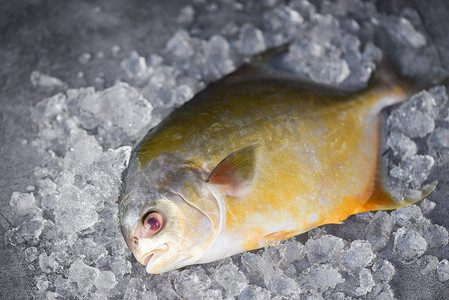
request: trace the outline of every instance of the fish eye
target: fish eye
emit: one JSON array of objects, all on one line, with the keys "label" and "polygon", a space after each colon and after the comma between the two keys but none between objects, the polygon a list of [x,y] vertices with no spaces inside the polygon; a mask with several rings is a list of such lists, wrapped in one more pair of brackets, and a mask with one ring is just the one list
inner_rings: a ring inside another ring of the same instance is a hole
[{"label": "fish eye", "polygon": [[143,223],[144,227],[149,234],[153,235],[159,232],[163,226],[164,220],[161,214],[157,212],[150,212],[144,219]]}]

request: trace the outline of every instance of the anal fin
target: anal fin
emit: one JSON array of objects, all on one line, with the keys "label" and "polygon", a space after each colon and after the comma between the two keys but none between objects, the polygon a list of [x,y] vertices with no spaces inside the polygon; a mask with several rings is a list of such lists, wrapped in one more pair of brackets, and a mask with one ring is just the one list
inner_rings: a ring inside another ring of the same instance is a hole
[{"label": "anal fin", "polygon": [[280,241],[288,239],[299,234],[295,231],[283,230],[285,231],[280,231],[269,234],[263,237],[262,244],[265,246],[274,246],[278,245]]}]

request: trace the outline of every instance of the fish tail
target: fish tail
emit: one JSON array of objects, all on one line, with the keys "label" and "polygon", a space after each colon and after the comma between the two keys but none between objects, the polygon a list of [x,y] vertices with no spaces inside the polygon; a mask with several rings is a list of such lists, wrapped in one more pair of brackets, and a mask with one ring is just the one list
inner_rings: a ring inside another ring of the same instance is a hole
[{"label": "fish tail", "polygon": [[370,198],[361,209],[360,212],[372,211],[377,210],[392,210],[411,205],[422,200],[432,193],[435,189],[437,185],[437,181],[432,182],[432,183],[425,185],[419,190],[415,190],[415,195],[407,196],[403,199],[394,199],[391,194],[385,191],[381,184],[376,183],[373,193]]}]

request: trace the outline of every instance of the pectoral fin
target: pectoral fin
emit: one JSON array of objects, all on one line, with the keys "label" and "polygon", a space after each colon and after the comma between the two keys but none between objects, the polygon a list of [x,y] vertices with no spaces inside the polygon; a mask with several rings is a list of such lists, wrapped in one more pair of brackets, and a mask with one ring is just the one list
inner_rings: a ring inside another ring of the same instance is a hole
[{"label": "pectoral fin", "polygon": [[216,186],[228,196],[239,196],[246,193],[255,176],[256,164],[256,149],[259,145],[255,144],[256,145],[251,145],[238,150],[230,154],[219,163],[211,173],[207,181]]}]

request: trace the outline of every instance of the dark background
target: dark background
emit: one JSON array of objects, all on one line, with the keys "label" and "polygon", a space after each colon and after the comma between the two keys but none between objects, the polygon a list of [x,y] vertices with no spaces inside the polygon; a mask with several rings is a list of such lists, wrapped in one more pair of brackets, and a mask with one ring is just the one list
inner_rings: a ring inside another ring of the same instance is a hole
[{"label": "dark background", "polygon": [[[115,0],[87,1],[3,0],[0,5],[0,217],[0,299],[22,299],[31,298],[31,290],[35,289],[33,279],[33,271],[28,269],[22,253],[16,253],[15,249],[6,245],[3,236],[6,231],[16,225],[9,204],[12,191],[25,191],[35,168],[38,164],[29,144],[37,130],[30,120],[30,109],[39,101],[57,92],[32,87],[29,77],[34,69],[59,78],[72,87],[85,86],[94,79],[88,77],[103,72],[105,80],[104,86],[111,85],[117,76],[119,65],[116,58],[112,59],[107,51],[116,43],[122,47],[121,55],[127,55],[132,50],[136,50],[144,56],[164,48],[166,42],[173,34],[177,27],[173,20],[177,16],[179,8],[187,3],[179,0],[161,1],[135,0],[121,1]],[[416,0],[375,0],[378,11],[397,13],[406,5],[418,11],[430,37],[438,48],[440,58],[447,70],[449,66],[449,0],[428,1]],[[105,49],[105,58],[82,66],[78,60],[78,55],[97,50]],[[228,16],[220,15],[212,17],[205,13],[197,12],[196,18],[202,18],[205,25],[210,19],[217,27],[228,22]],[[394,291],[398,298],[407,299],[406,287],[397,286]],[[80,79],[75,75],[82,70],[86,75],[86,79]],[[257,25],[262,20],[250,20]]]}]

